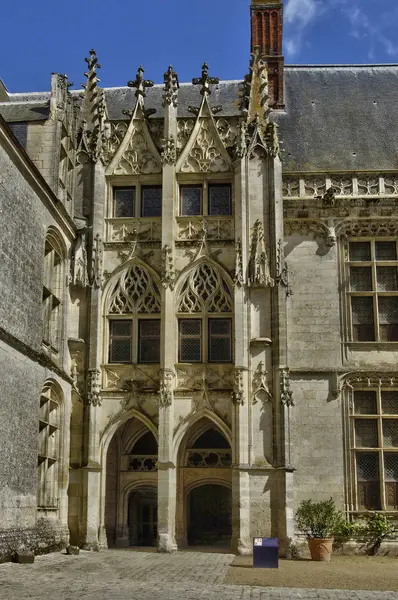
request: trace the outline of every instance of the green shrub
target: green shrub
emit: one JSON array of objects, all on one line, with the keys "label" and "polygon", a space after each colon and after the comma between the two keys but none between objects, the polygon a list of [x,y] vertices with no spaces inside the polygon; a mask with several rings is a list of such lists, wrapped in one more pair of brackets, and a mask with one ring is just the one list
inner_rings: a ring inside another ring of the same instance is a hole
[{"label": "green shrub", "polygon": [[343,513],[337,509],[334,501],[331,497],[328,501],[312,502],[312,500],[306,500],[301,502],[295,514],[295,521],[297,528],[309,538],[325,538],[332,537],[341,526],[344,521]]},{"label": "green shrub", "polygon": [[369,535],[374,538],[376,542],[380,542],[383,538],[396,532],[396,529],[386,516],[376,512],[374,513],[370,513],[367,516],[367,521],[365,525],[365,532]]}]

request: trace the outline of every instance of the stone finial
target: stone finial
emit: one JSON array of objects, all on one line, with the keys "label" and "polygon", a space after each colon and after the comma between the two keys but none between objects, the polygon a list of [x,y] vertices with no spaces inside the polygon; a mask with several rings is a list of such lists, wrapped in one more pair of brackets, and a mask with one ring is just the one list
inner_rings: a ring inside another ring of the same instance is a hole
[{"label": "stone finial", "polygon": [[202,94],[200,95],[211,94],[210,85],[214,85],[219,83],[219,78],[215,77],[209,77],[208,72],[209,72],[209,68],[206,62],[202,65],[202,73],[200,78],[193,78],[191,82],[195,85],[201,85],[202,87],[200,93]]},{"label": "stone finial", "polygon": [[135,88],[135,96],[138,100],[139,97],[146,98],[146,89],[154,86],[154,82],[150,80],[145,80],[143,76],[144,72],[144,68],[140,65],[137,71],[136,80],[131,80],[127,82],[127,86],[130,87]]},{"label": "stone finial", "polygon": [[163,105],[164,108],[167,105],[172,105],[177,108],[178,101],[177,97],[179,86],[179,82],[177,74],[173,70],[172,66],[170,65],[167,70],[164,74],[164,82]]},{"label": "stone finial", "polygon": [[88,65],[88,71],[84,73],[87,80],[82,86],[85,90],[85,99],[87,119],[87,123],[84,127],[86,130],[81,132],[86,141],[85,148],[85,152],[95,161],[101,157],[104,143],[104,123],[106,119],[106,104],[103,90],[97,85],[101,82],[97,74],[97,69],[101,68],[95,50],[89,50],[90,57],[85,59]]}]

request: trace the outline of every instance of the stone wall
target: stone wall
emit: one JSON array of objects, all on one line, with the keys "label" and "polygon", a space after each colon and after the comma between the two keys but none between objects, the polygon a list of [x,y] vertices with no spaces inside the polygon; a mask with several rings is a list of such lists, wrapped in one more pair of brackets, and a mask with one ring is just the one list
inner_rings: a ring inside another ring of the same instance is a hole
[{"label": "stone wall", "polygon": [[[68,535],[65,504],[68,471],[64,460],[60,475],[59,509],[51,512],[38,512],[36,506],[39,401],[43,385],[48,377],[58,382],[62,391],[64,405],[61,410],[67,423],[70,411],[69,386],[66,374],[61,374],[67,368],[68,360],[64,347],[60,353],[57,367],[52,366],[42,349],[42,296],[45,234],[50,225],[57,227],[62,237],[62,229],[44,201],[48,191],[25,157],[20,152],[6,128],[0,123],[4,144],[0,142],[0,289],[1,293],[0,312],[0,467],[0,561],[9,559],[13,553],[20,548],[41,552],[48,551],[68,542]],[[61,456],[65,456],[70,434],[67,429],[60,445]]]}]

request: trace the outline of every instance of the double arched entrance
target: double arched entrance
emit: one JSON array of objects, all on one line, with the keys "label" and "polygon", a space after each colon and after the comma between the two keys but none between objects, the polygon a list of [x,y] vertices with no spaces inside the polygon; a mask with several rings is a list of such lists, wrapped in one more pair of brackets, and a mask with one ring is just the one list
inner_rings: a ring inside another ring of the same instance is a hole
[{"label": "double arched entrance", "polygon": [[[176,495],[176,538],[178,547],[197,546],[230,547],[232,528],[231,464],[232,460],[230,443],[216,425],[207,418],[202,418],[193,425],[183,437],[177,455],[177,485],[174,491]],[[156,546],[158,534],[158,499],[165,490],[158,491],[158,446],[155,431],[151,431],[138,418],[133,418],[120,426],[112,438],[107,454],[105,516],[108,547]]]}]

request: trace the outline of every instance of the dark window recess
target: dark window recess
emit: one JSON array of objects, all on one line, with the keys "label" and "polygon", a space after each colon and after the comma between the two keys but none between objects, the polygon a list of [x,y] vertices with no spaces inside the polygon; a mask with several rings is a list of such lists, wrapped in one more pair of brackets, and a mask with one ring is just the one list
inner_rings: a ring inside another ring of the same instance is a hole
[{"label": "dark window recess", "polygon": [[135,187],[130,187],[128,188],[114,188],[113,192],[114,194],[114,217],[119,218],[130,218],[135,216]]},{"label": "dark window recess", "polygon": [[181,204],[181,216],[193,216],[202,214],[202,187],[187,186],[183,186],[180,188]]},{"label": "dark window recess", "polygon": [[231,215],[232,211],[231,200],[231,185],[222,185],[220,184],[216,185],[212,184],[214,185],[209,185],[209,200],[208,215]]},{"label": "dark window recess", "polygon": [[158,444],[152,432],[148,432],[141,437],[140,437],[131,450],[131,454],[144,455],[158,455]]},{"label": "dark window recess", "polygon": [[142,189],[141,216],[144,217],[158,217],[162,215],[162,186],[144,186]]},{"label": "dark window recess", "polygon": [[110,339],[109,358],[109,362],[118,363],[127,363],[131,362],[131,342],[132,322],[129,320],[115,320],[110,322]]},{"label": "dark window recess", "polygon": [[179,343],[180,351],[180,356],[179,360],[182,362],[201,362],[202,358],[201,345],[202,345],[201,332],[202,334],[201,328],[202,324],[200,319],[183,319],[179,321],[180,344]]},{"label": "dark window recess", "polygon": [[381,510],[380,484],[379,473],[379,468],[378,453],[357,453],[357,468],[358,490],[358,505],[360,510]]},{"label": "dark window recess", "polygon": [[144,363],[160,363],[160,320],[139,320],[139,362]]},{"label": "dark window recess", "polygon": [[352,321],[354,337],[354,341],[374,341],[375,339],[374,321],[373,310],[373,298],[368,296],[351,297],[352,311]]},{"label": "dark window recess", "polygon": [[232,358],[232,337],[231,333],[232,329],[232,324],[231,319],[209,319],[208,323],[209,331],[209,335],[208,339],[209,345],[209,357],[208,355],[209,362],[231,362]]}]

